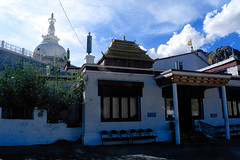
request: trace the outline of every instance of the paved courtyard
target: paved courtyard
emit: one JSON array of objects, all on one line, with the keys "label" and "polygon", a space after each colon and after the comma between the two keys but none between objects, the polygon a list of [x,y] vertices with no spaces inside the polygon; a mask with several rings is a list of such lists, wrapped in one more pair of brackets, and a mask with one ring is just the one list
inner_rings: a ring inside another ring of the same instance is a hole
[{"label": "paved courtyard", "polygon": [[185,159],[183,160],[192,159],[196,160],[209,159],[218,159],[216,160],[226,159],[230,160],[231,159],[240,159],[240,137],[236,137],[238,138],[233,138],[229,141],[222,140],[216,142],[197,144],[184,144],[177,146],[171,143],[164,143],[142,144],[119,145],[109,146],[111,145],[97,146],[82,146],[81,144],[73,143],[59,143],[48,145],[25,146],[9,147],[0,147],[0,159],[15,159],[20,160],[24,159],[28,160],[47,159],[56,159],[60,160],[71,159],[102,160],[105,159],[112,160],[156,160]]}]

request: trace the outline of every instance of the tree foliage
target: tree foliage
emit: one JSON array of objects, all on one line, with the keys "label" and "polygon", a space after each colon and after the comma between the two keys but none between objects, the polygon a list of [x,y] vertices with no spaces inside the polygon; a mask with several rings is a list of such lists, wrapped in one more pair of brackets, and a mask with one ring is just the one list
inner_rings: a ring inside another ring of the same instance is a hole
[{"label": "tree foliage", "polygon": [[56,121],[58,118],[60,112],[66,109],[75,102],[82,103],[83,76],[79,73],[72,77],[64,78],[59,75],[57,71],[52,71],[54,74],[46,76],[46,72],[45,68],[39,68],[33,64],[27,63],[20,63],[14,67],[5,66],[3,70],[0,71],[0,106],[4,108],[19,109],[35,109],[33,108],[48,109],[48,121]]}]

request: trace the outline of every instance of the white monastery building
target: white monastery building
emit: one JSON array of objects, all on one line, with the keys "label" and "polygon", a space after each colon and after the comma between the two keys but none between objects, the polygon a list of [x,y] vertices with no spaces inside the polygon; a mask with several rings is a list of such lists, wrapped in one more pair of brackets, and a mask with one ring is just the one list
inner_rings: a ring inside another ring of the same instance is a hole
[{"label": "white monastery building", "polygon": [[[124,36],[123,40],[113,39],[107,50],[102,54],[102,58],[95,63],[94,57],[89,50],[85,58],[86,62],[82,67],[71,66],[68,60],[64,68],[66,72],[82,72],[85,78],[84,97],[84,105],[80,108],[82,120],[79,128],[73,130],[74,135],[68,136],[68,135],[59,136],[58,139],[64,139],[64,136],[71,140],[81,139],[83,145],[119,144],[126,143],[142,143],[172,141],[177,144],[191,137],[197,133],[210,137],[224,137],[227,139],[240,133],[240,92],[239,61],[234,55],[228,59],[212,65],[209,65],[207,56],[200,50],[193,51],[175,56],[153,60],[133,41],[127,41]],[[43,42],[34,50],[34,54],[39,57],[55,56],[62,60],[67,51],[58,44],[59,39],[54,34],[55,30],[54,25],[55,20],[52,16],[49,20],[49,26],[48,35],[43,36]],[[55,48],[48,52],[48,47]],[[67,135],[69,132],[65,127],[64,129]],[[41,143],[40,139],[37,143]],[[0,140],[0,145],[3,145]]]},{"label": "white monastery building", "polygon": [[[81,67],[80,72],[83,72],[86,78],[84,97],[86,102],[83,108],[82,133],[81,137],[84,145],[97,145],[105,143],[118,143],[125,140],[124,133],[128,133],[131,141],[142,142],[155,140],[157,142],[174,140],[176,144],[180,144],[182,139],[187,136],[188,137],[197,132],[213,137],[219,137],[223,136],[229,139],[231,135],[239,134],[240,112],[239,78],[236,76],[238,72],[238,61],[233,57],[213,65],[209,66],[207,56],[200,50],[165,58],[153,60],[146,55],[146,51],[141,50],[139,46],[133,41],[126,41],[124,36],[124,40],[118,40],[114,39],[100,60],[96,63],[92,60],[88,60],[89,55],[86,56],[86,63]],[[223,73],[216,73],[224,68],[227,72]],[[154,132],[150,134],[147,129]],[[69,66],[69,70],[74,69]],[[148,135],[142,137],[142,134]],[[117,138],[112,138],[117,135]]]}]

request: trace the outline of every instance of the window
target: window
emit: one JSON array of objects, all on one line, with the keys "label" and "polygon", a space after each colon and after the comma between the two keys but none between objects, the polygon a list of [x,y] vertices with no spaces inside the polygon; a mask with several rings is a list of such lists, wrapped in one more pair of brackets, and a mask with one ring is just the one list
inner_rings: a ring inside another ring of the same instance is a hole
[{"label": "window", "polygon": [[171,98],[166,98],[165,101],[165,106],[166,120],[173,120],[174,118],[174,112],[173,99]]},{"label": "window", "polygon": [[[189,100],[191,100],[191,115],[193,119],[201,119],[203,118],[203,114],[202,99],[193,98]],[[173,99],[171,98],[165,98],[165,110],[166,120],[173,120],[174,118],[174,112]]]},{"label": "window", "polygon": [[191,108],[192,116],[199,116],[199,106],[198,99],[191,99]]},{"label": "window", "polygon": [[112,112],[113,117],[111,118],[115,119],[120,118],[119,113],[120,110],[119,105],[120,107],[119,102],[119,97],[112,97],[112,108],[113,106],[112,110],[113,114]]},{"label": "window", "polygon": [[138,82],[118,81],[98,80],[98,94],[101,98],[101,121],[103,122],[124,121],[137,121],[141,120],[140,113],[140,100],[142,96],[142,94],[143,82]]},{"label": "window", "polygon": [[191,108],[192,118],[195,119],[203,119],[203,110],[202,103],[202,99],[192,98],[191,101]]},{"label": "window", "polygon": [[101,97],[102,105],[102,115],[101,120],[104,121],[136,121],[140,120],[139,111],[139,107],[140,105],[139,100],[140,102],[140,97]]},{"label": "window", "polygon": [[228,114],[229,118],[240,118],[240,100],[232,99],[233,100],[228,100],[227,102]]},{"label": "window", "polygon": [[110,97],[103,97],[103,101],[102,99],[103,103],[103,109],[102,110],[104,119],[109,119],[110,117],[110,106],[111,108],[110,103]]}]

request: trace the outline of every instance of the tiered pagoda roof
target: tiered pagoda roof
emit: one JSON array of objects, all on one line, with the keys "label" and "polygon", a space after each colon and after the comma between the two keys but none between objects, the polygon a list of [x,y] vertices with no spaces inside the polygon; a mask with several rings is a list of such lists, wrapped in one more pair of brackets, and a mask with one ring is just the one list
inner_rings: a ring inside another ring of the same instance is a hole
[{"label": "tiered pagoda roof", "polygon": [[[145,53],[148,52],[143,50],[134,42],[136,41],[126,41],[125,38],[122,40],[120,40],[114,39],[110,45],[105,53],[102,53],[103,55],[101,59],[99,60],[97,64],[105,65],[109,65],[109,63],[105,63],[104,61],[106,60],[110,60],[115,61],[117,60],[129,62],[132,61],[133,64],[138,62],[147,63],[153,63],[153,59],[152,59]],[[149,68],[152,68],[150,67],[142,67],[138,65],[139,66],[129,66],[129,64],[127,67]],[[110,64],[115,66],[119,64],[114,63],[110,63]],[[124,64],[128,64],[130,63],[126,63]],[[123,66],[125,65],[121,65],[119,66]]]}]

